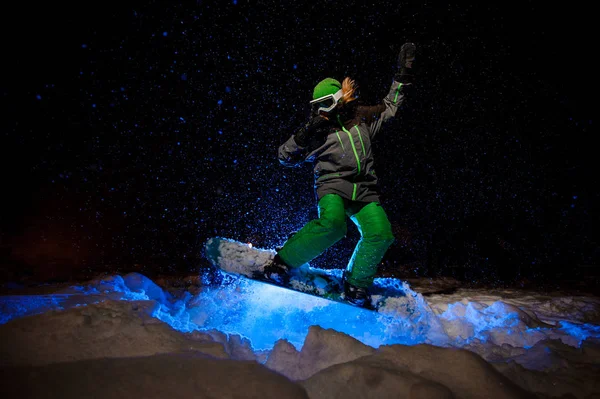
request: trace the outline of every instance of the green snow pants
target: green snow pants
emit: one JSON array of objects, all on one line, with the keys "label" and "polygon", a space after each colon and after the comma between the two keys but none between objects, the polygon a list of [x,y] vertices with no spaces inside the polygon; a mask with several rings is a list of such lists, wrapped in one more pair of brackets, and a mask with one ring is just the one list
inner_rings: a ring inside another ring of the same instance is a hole
[{"label": "green snow pants", "polygon": [[347,268],[348,272],[347,277],[349,283],[358,287],[367,288],[372,285],[378,264],[391,244],[394,240],[390,223],[383,209],[378,202],[364,203],[347,200],[336,194],[328,194],[321,198],[318,204],[319,218],[309,222],[286,242],[278,253],[281,259],[291,267],[299,267],[315,258],[346,235],[347,230],[346,215],[357,225],[361,238],[356,247]]}]

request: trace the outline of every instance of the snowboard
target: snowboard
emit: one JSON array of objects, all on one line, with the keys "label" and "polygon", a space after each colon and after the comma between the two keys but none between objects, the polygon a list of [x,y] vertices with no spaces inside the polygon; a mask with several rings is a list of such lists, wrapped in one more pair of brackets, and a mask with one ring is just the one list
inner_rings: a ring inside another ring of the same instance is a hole
[{"label": "snowboard", "polygon": [[[204,254],[213,266],[224,272],[268,284],[273,285],[352,306],[357,306],[344,299],[342,278],[343,270],[333,269],[329,270],[312,267],[307,264],[291,270],[289,283],[285,285],[276,284],[264,278],[261,273],[264,267],[276,254],[275,250],[256,248],[252,244],[221,237],[210,238],[205,244]],[[397,298],[406,296],[406,285],[398,280],[386,278],[376,279],[370,290],[372,302],[362,307],[376,312],[383,307],[389,298]]]}]

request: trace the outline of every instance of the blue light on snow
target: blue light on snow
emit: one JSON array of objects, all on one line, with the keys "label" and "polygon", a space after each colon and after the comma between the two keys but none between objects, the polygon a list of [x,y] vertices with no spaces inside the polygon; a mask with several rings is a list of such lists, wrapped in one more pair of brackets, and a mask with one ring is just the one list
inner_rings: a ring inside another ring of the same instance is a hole
[{"label": "blue light on snow", "polygon": [[0,324],[4,324],[13,319],[32,314],[37,314],[50,309],[60,309],[62,308],[61,304],[65,297],[66,296],[48,295],[29,296],[19,295],[13,296],[2,296],[0,299]]},{"label": "blue light on snow", "polygon": [[577,324],[564,321],[560,321],[561,326],[560,329],[565,332],[570,336],[575,337],[579,339],[579,346],[586,339],[589,337],[596,337],[600,336],[600,326],[596,326],[588,324]]},{"label": "blue light on snow", "polygon": [[511,334],[511,328],[516,326],[519,322],[519,314],[507,308],[504,303],[498,301],[485,308],[479,308],[479,306],[470,302],[465,305],[460,302],[453,304],[449,304],[447,310],[439,316],[442,319],[468,325],[470,332],[469,336],[465,337],[460,337],[459,340],[465,340],[459,343],[467,344],[476,339],[486,342],[491,331],[500,329]]},{"label": "blue light on snow", "polygon": [[[89,286],[75,286],[60,294],[27,296],[0,296],[0,325],[19,317],[94,303],[107,298],[125,300],[153,300],[158,303],[151,314],[181,332],[216,329],[229,334],[238,334],[250,340],[254,350],[270,350],[278,339],[286,339],[298,349],[302,346],[310,326],[315,325],[343,332],[373,347],[390,344],[406,344],[432,343],[437,345],[465,344],[476,338],[485,341],[489,334],[499,334],[510,335],[519,321],[517,311],[499,301],[487,307],[477,303],[464,303],[450,304],[447,311],[438,316],[431,311],[421,297],[416,297],[415,308],[401,318],[396,314],[382,314],[265,284],[226,275],[223,284],[217,287],[211,287],[206,275],[200,280],[207,284],[195,298],[189,292],[176,299],[143,275],[132,273],[125,276],[113,276]],[[523,333],[543,337],[545,333],[559,334],[580,344],[589,337],[600,337],[600,326],[560,322],[559,327],[529,329]],[[436,329],[441,320],[452,321],[452,327],[467,323],[473,326],[468,335],[462,337],[462,342],[450,342],[444,329]],[[523,339],[523,347],[531,347],[526,335]]]}]

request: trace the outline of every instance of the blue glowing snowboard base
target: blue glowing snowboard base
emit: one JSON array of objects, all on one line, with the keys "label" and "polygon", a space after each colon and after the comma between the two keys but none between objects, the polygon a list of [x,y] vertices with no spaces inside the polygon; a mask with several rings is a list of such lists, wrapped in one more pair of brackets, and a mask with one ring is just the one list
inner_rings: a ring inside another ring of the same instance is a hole
[{"label": "blue glowing snowboard base", "polygon": [[[220,237],[215,237],[210,239],[205,243],[204,254],[211,264],[223,272],[274,285],[271,281],[264,280],[259,277],[264,267],[275,255],[275,250],[255,248],[251,244]],[[342,276],[343,270],[339,269],[326,270],[303,265],[302,267],[294,269],[288,284],[280,287],[338,302],[352,305],[344,300],[342,285]],[[388,298],[397,298],[406,296],[404,286],[399,280],[391,279],[376,279],[373,286],[370,290],[372,297],[371,303],[364,308],[376,311],[383,306]]]}]

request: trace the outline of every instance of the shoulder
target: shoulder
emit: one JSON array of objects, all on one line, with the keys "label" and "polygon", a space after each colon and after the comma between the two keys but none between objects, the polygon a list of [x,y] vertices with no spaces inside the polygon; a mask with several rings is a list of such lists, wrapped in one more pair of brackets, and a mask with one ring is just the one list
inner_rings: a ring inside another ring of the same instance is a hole
[{"label": "shoulder", "polygon": [[367,123],[371,123],[386,110],[385,104],[381,103],[374,105],[358,105],[356,113],[357,118],[362,122]]}]

